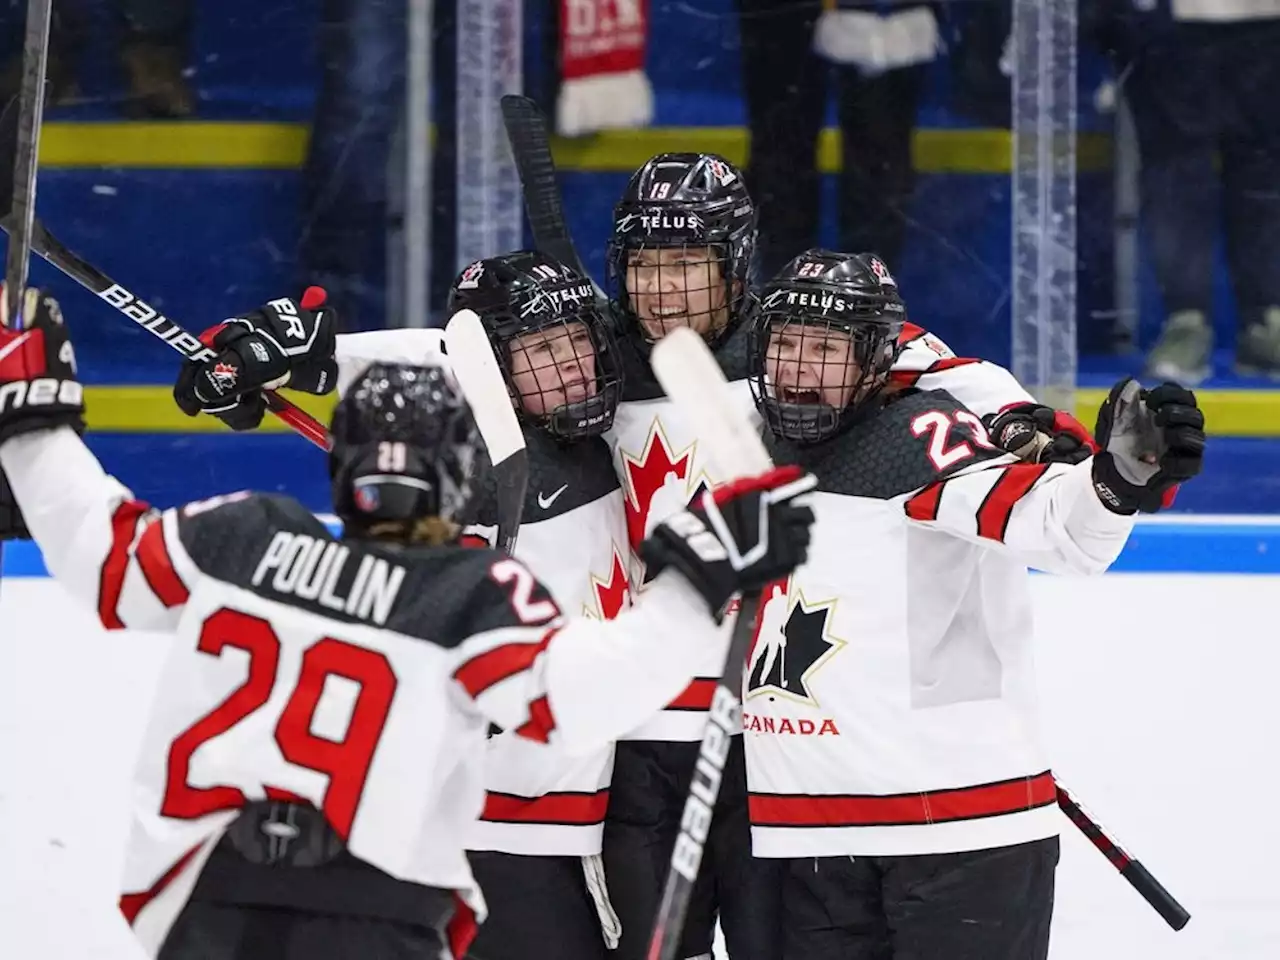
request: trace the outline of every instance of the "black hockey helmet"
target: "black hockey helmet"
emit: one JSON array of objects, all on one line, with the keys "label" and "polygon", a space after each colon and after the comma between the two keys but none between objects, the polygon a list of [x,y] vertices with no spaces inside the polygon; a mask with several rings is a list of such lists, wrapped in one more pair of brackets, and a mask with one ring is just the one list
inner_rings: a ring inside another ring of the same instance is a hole
[{"label": "black hockey helmet", "polygon": [[610,428],[621,395],[622,377],[617,345],[609,323],[601,312],[592,282],[561,262],[541,252],[521,251],[472,263],[462,271],[451,288],[447,307],[450,315],[465,308],[476,312],[487,331],[518,412],[522,418],[565,440],[601,435]]},{"label": "black hockey helmet", "polygon": [[830,437],[871,402],[887,383],[906,315],[896,282],[880,257],[874,254],[852,254],[812,248],[790,262],[761,289],[748,329],[748,378],[757,406],[771,431],[782,438],[811,443]]},{"label": "black hockey helmet", "polygon": [[445,367],[376,363],[366,369],[338,402],[332,420],[333,447],[329,459],[334,510],[352,536],[381,524],[401,524],[411,530],[413,522],[433,517],[452,524],[461,516],[471,498],[471,470],[482,441],[470,409],[458,385]]},{"label": "black hockey helmet", "polygon": [[616,309],[640,343],[651,343],[676,326],[706,327],[706,338],[713,343],[723,339],[743,316],[750,297],[757,236],[757,212],[739,169],[719,155],[703,153],[668,153],[653,157],[633,174],[614,212],[613,228],[607,251],[607,285]]}]

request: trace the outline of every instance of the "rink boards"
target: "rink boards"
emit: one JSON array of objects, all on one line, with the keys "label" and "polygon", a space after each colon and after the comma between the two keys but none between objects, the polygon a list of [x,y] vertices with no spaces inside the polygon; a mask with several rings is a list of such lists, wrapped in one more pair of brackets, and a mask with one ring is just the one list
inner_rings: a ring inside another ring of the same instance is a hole
[{"label": "rink boards", "polygon": [[[1173,515],[1140,518],[1121,556],[1112,568],[1112,572],[1280,574],[1280,516],[1215,515]],[[31,542],[4,544],[2,572],[5,576],[31,577],[48,575],[40,553]],[[329,517],[330,529],[338,529]]]},{"label": "rink boards", "polygon": [[[1037,610],[1036,663],[1042,699],[1043,733],[1057,775],[1192,912],[1192,922],[1182,933],[1172,933],[1065,820],[1051,960],[1203,960],[1273,960],[1280,952],[1280,885],[1274,878],[1280,855],[1280,819],[1271,814],[1268,799],[1280,792],[1274,740],[1280,719],[1274,679],[1280,675],[1280,523],[1264,518],[1184,518],[1141,522],[1114,573],[1095,578],[1035,576],[1031,586]],[[129,778],[161,664],[173,640],[157,634],[107,633],[46,576],[32,547],[7,545],[0,600],[0,864],[0,958],[139,960],[131,938],[114,908],[128,822]]]}]

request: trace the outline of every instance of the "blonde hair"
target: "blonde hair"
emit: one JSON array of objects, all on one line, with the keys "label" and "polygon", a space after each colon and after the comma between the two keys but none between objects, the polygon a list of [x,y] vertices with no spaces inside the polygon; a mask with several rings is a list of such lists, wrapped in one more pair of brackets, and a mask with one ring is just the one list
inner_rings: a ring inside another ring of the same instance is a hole
[{"label": "blonde hair", "polygon": [[460,533],[460,525],[436,516],[431,516],[409,521],[389,521],[372,524],[366,529],[369,535],[375,538],[398,539],[408,543],[438,546],[455,541]]}]

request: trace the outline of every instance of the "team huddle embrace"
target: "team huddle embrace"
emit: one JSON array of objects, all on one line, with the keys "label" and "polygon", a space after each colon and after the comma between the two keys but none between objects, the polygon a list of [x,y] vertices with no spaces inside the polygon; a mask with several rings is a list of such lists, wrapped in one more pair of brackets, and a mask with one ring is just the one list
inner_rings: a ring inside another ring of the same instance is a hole
[{"label": "team huddle embrace", "polygon": [[[112,628],[167,631],[174,636],[135,775],[133,820],[119,907],[149,956],[172,960],[360,959],[649,960],[672,859],[692,884],[676,958],[710,957],[718,925],[731,960],[1035,960],[1047,957],[1061,819],[1051,759],[1038,741],[1029,570],[1097,575],[1119,556],[1138,514],[1160,511],[1201,468],[1206,433],[1194,394],[1174,384],[1117,383],[1090,432],[1068,413],[1042,406],[1001,366],[959,356],[909,317],[909,299],[876,253],[808,249],[767,280],[754,275],[757,212],[740,170],[714,154],[662,154],[635,172],[614,212],[605,289],[545,252],[517,251],[468,265],[452,285],[448,314],[475,318],[500,375],[484,397],[469,392],[457,341],[420,327],[345,336],[320,289],[276,300],[205,331],[210,357],[183,365],[173,395],[184,412],[255,430],[275,388],[338,394],[329,460],[336,534],[288,496],[243,493],[158,511],[104,471],[82,442],[84,405],[72,346],[56,302],[30,290],[22,330],[0,327],[0,536],[36,539],[54,576]],[[661,378],[659,355],[692,330],[716,358],[705,394],[762,437],[769,469],[730,461],[693,402],[676,402]],[[482,412],[496,405],[517,415],[528,482],[513,492]],[[703,796],[696,858],[678,854],[690,796]],[[725,732],[714,769],[701,756],[709,720]]]}]

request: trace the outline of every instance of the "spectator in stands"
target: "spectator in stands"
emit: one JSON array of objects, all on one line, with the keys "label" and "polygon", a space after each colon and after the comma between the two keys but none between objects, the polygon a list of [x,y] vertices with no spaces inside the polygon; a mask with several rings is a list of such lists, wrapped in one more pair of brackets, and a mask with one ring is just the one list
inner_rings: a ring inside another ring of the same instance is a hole
[{"label": "spectator in stands", "polygon": [[1280,0],[1090,0],[1087,12],[1117,64],[1117,73],[1134,118],[1141,161],[1140,186],[1144,229],[1167,315],[1158,339],[1146,358],[1148,376],[1196,384],[1211,374],[1214,337],[1212,317],[1214,249],[1221,224],[1239,318],[1235,360],[1237,372],[1280,378],[1280,114],[1273,101],[1280,84]]},{"label": "spectator in stands", "polygon": [[299,253],[300,282],[324,285],[347,331],[384,327],[386,316],[386,277],[389,198],[388,163],[396,130],[403,114],[407,55],[407,5],[404,0],[324,0],[318,29],[321,82],[303,185],[303,219]]},{"label": "spectator in stands", "polygon": [[879,251],[894,271],[899,265],[915,178],[911,155],[912,134],[926,66],[938,50],[938,24],[929,4],[895,1],[890,9],[880,0],[841,0],[823,5],[799,0],[738,0],[744,84],[751,140],[749,180],[761,211],[761,275],[769,276],[798,252],[819,242],[819,174],[814,153],[826,113],[828,76],[834,76],[844,161],[838,184],[838,249]]},{"label": "spectator in stands", "polygon": [[[184,74],[188,61],[188,47],[193,14],[192,0],[115,0],[115,7],[122,21],[124,35],[119,46],[119,57],[126,76],[127,91],[122,110],[130,117],[155,119],[187,117],[194,111],[194,97]],[[89,30],[87,0],[59,0],[53,7],[47,75],[50,101],[55,104],[73,101],[79,93],[75,74],[79,55]],[[21,51],[11,51],[11,58],[0,71],[0,100],[16,95],[21,79]],[[3,22],[16,25],[9,34],[21,40],[24,4],[13,3]]]}]

